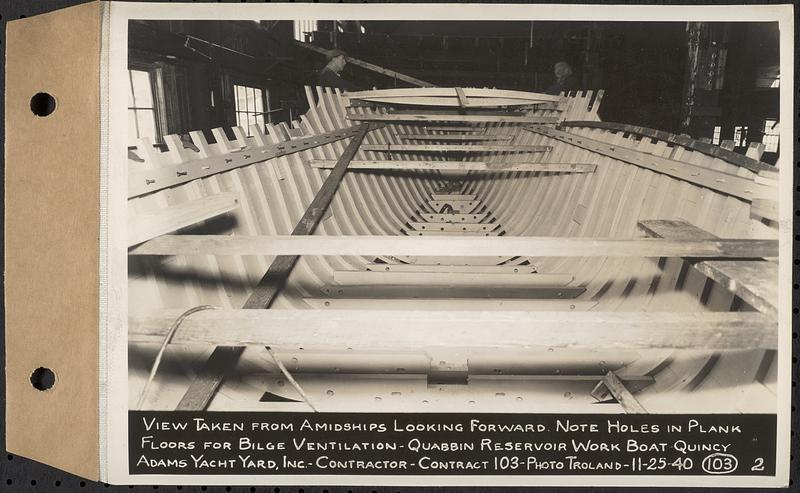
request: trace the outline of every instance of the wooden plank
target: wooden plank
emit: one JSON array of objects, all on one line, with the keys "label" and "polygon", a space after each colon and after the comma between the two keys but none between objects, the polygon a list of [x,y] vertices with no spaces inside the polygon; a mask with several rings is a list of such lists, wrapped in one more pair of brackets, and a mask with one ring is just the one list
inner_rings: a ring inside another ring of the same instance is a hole
[{"label": "wooden plank", "polygon": [[335,271],[333,279],[336,284],[345,286],[374,285],[389,285],[462,286],[470,285],[488,287],[539,286],[559,287],[565,286],[574,280],[574,276],[563,274],[543,274],[533,273],[524,275],[500,273],[463,272],[404,272],[382,271]]},{"label": "wooden plank", "polygon": [[371,263],[364,266],[368,271],[395,272],[425,272],[438,273],[461,272],[475,272],[515,274],[528,274],[536,271],[536,267],[532,265],[445,265],[395,264],[387,264]]},{"label": "wooden plank", "polygon": [[[352,65],[384,75],[390,78],[400,80],[415,86],[424,87],[434,87],[435,84],[403,74],[399,72],[362,60],[344,54],[345,60]],[[314,51],[323,55],[328,56],[334,55],[341,52],[337,50],[330,50],[311,44],[299,41],[295,41],[296,45],[309,50]]]},{"label": "wooden plank", "polygon": [[[610,370],[597,386],[604,386],[617,401],[627,414],[647,414],[646,410],[626,387],[620,378]],[[597,392],[597,388],[591,392],[594,397]]]},{"label": "wooden plank", "polygon": [[778,283],[779,275],[777,262],[763,261],[713,260],[695,263],[695,268],[761,312],[777,318],[778,312]]},{"label": "wooden plank", "polygon": [[409,310],[467,310],[471,311],[498,310],[550,311],[564,310],[587,311],[598,305],[597,301],[580,301],[572,299],[559,299],[555,300],[541,299],[489,298],[484,299],[466,298],[426,299],[418,298],[409,298],[373,299],[355,298],[303,298],[305,302],[317,309],[352,309],[373,310],[377,309],[390,310],[404,309]]},{"label": "wooden plank", "polygon": [[503,98],[499,97],[491,98],[476,97],[470,98],[467,106],[461,106],[457,97],[430,97],[420,96],[418,97],[387,97],[350,99],[349,107],[366,107],[384,104],[391,105],[427,106],[444,107],[461,107],[466,109],[485,108],[511,107],[518,106],[532,106],[536,105],[537,109],[542,109],[542,106],[549,106],[561,104],[547,101],[537,100],[527,100],[511,98]]},{"label": "wooden plank", "polygon": [[[440,97],[455,98],[454,88],[438,87],[432,87],[423,89],[411,88],[398,88],[374,90],[346,92],[345,96],[356,99],[384,98],[393,97],[406,97],[410,98],[425,97]],[[509,90],[477,88],[463,88],[464,94],[469,98],[494,98],[496,97],[514,99],[559,102],[565,99],[559,96],[532,92]]]},{"label": "wooden plank", "polygon": [[496,299],[500,298],[517,299],[532,299],[565,300],[575,299],[585,293],[585,287],[579,286],[562,286],[558,287],[542,286],[487,287],[478,285],[468,286],[451,286],[443,290],[441,286],[428,286],[413,284],[409,285],[386,285],[354,286],[326,285],[321,288],[321,294],[330,298],[377,299],[382,300],[404,298],[431,299],[467,298],[476,299]]},{"label": "wooden plank", "polygon": [[162,209],[153,214],[136,214],[129,210],[128,231],[128,246],[135,245],[164,234],[181,229],[230,211],[239,206],[237,195],[233,193],[220,193],[193,200],[177,205]]},{"label": "wooden plank", "polygon": [[201,178],[207,177],[249,165],[325,145],[354,136],[363,128],[359,125],[322,134],[264,146],[244,149],[224,154],[204,157],[199,152],[196,159],[191,159],[179,164],[147,168],[137,165],[135,161],[129,162],[128,199],[182,184]]},{"label": "wooden plank", "polygon": [[[415,311],[361,310],[310,310],[206,310],[190,315],[175,332],[172,344],[199,344],[228,345],[245,343],[256,346],[268,345],[281,350],[340,350],[346,348],[357,350],[419,350],[423,348],[480,348],[517,349],[531,347],[590,349],[641,349],[664,348],[703,349],[732,349],[777,348],[776,321],[758,312],[621,312]],[[161,342],[171,323],[183,310],[177,309],[130,317],[129,342]]]},{"label": "wooden plank", "polygon": [[481,236],[499,236],[502,231],[501,230],[485,231],[458,231],[460,230],[452,231],[430,230],[408,230],[404,232],[409,236]]},{"label": "wooden plank", "polygon": [[488,211],[487,213],[467,214],[450,214],[428,213],[422,213],[421,217],[429,222],[458,223],[466,223],[468,224],[477,223],[484,220],[488,215]]},{"label": "wooden plank", "polygon": [[498,228],[499,224],[497,223],[442,223],[420,222],[409,222],[409,224],[414,230],[423,231],[473,232],[488,232],[493,231]]},{"label": "wooden plank", "polygon": [[[418,161],[396,160],[353,160],[349,169],[354,170],[408,170],[423,171],[430,170],[437,171],[442,170],[469,171],[504,172],[510,171],[527,172],[589,173],[595,172],[596,164],[576,163],[517,162],[449,161]],[[329,160],[312,160],[308,162],[312,168],[331,168],[335,165],[335,161]]]},{"label": "wooden plank", "polygon": [[420,134],[398,134],[397,137],[402,140],[440,141],[458,141],[462,142],[479,141],[510,141],[513,137],[509,135],[490,135],[486,134],[480,135],[442,134],[443,135]]},{"label": "wooden plank", "polygon": [[435,200],[475,200],[477,195],[473,194],[469,194],[437,193],[431,194],[431,198]]},{"label": "wooden plank", "polygon": [[[698,262],[688,259],[693,267],[758,310],[773,317],[777,317],[778,289],[778,263],[758,259],[750,260],[711,260]],[[704,239],[715,239],[716,237],[708,232],[688,223],[681,221],[651,220],[639,222],[640,227],[652,237],[687,240]]]},{"label": "wooden plank", "polygon": [[520,124],[555,124],[559,122],[559,117],[539,116],[495,115],[483,114],[445,114],[423,113],[374,113],[370,114],[348,114],[347,119],[355,121],[380,122],[427,122],[432,121],[436,122],[495,123]]},{"label": "wooden plank", "polygon": [[658,139],[715,157],[734,165],[746,168],[754,172],[773,169],[775,167],[746,156],[708,143],[704,143],[685,135],[678,135],[645,127],[611,122],[589,121],[565,121],[560,124],[564,127],[601,128],[609,130],[621,131]]},{"label": "wooden plank", "polygon": [[362,146],[364,151],[390,152],[532,152],[546,152],[552,149],[552,146],[530,145],[515,145],[493,144],[480,145],[480,144],[471,145],[455,144],[371,144]]},{"label": "wooden plank", "polygon": [[543,126],[524,127],[530,131],[625,162],[660,173],[668,175],[672,177],[749,201],[755,198],[774,198],[777,191],[771,187],[756,183],[753,179],[719,171],[705,167],[669,159],[620,146]]},{"label": "wooden plank", "polygon": [[[228,374],[234,369],[247,346],[216,346],[210,357],[199,371],[189,389],[184,395],[176,408],[177,411],[202,411],[206,410],[212,398],[216,393],[224,378]],[[239,341],[233,344],[240,344]]]},{"label": "wooden plank", "polygon": [[443,207],[450,206],[454,213],[458,213],[467,214],[471,213],[481,205],[480,201],[474,200],[470,201],[460,200],[447,200],[443,201],[437,200],[429,200],[428,203],[434,211],[441,211]]},{"label": "wooden plank", "polygon": [[724,239],[691,241],[649,238],[638,239],[506,236],[489,238],[452,238],[389,236],[284,236],[164,235],[144,243],[128,252],[134,255],[342,255],[474,256],[507,256],[558,257],[709,257],[749,258],[778,257],[778,241],[758,239]]},{"label": "wooden plank", "polygon": [[470,102],[467,97],[465,93],[463,88],[457,87],[455,89],[458,101],[458,105],[462,108],[466,108],[470,106]]},{"label": "wooden plank", "polygon": [[761,199],[754,199],[751,203],[751,217],[764,218],[774,222],[779,222],[778,205],[777,200]]}]

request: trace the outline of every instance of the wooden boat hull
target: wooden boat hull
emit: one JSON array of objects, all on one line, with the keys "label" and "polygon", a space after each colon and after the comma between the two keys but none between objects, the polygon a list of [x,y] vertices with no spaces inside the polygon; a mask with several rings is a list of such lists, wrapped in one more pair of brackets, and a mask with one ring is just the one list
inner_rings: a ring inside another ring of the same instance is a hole
[{"label": "wooden boat hull", "polygon": [[[776,324],[754,296],[748,301],[677,254],[615,255],[582,250],[520,255],[483,255],[477,242],[472,255],[405,256],[392,251],[366,255],[302,255],[269,311],[303,310],[310,313],[399,312],[391,330],[415,336],[397,350],[369,345],[392,332],[381,323],[346,319],[338,327],[353,333],[352,344],[324,345],[314,328],[298,327],[278,345],[266,340],[240,341],[248,347],[207,408],[223,410],[308,410],[263,346],[270,346],[320,411],[622,412],[618,405],[598,405],[592,391],[609,371],[614,371],[650,412],[775,412]],[[634,239],[649,236],[642,221],[683,221],[719,238],[775,240],[777,225],[762,217],[751,218],[754,200],[775,200],[772,188],[753,170],[692,148],[610,129],[575,126],[533,131],[523,123],[467,124],[485,134],[508,137],[519,153],[488,144],[480,152],[451,155],[405,150],[403,135],[420,134],[421,125],[394,120],[368,132],[354,161],[410,163],[392,168],[355,167],[345,175],[314,236],[414,236],[444,238],[490,234],[504,237]],[[129,161],[132,175],[210,158],[253,160],[256,151],[270,157],[144,194],[140,188],[129,199],[131,224],[183,205],[183,215],[163,227],[194,235],[272,236],[289,234],[331,171],[318,163],[337,161],[345,149],[357,117],[384,114],[382,108],[347,107],[348,97],[326,88],[307,89],[311,110],[291,126],[271,126],[267,134],[235,128],[233,141],[217,128],[213,145],[194,132],[196,152],[169,138],[163,154],[140,142],[135,152],[144,162]],[[235,343],[209,328],[207,338],[192,339],[203,319],[237,314],[275,257],[254,255],[136,255],[136,245],[169,231],[136,233],[129,265],[131,402],[136,404],[160,344],[158,325],[144,323],[158,314],[175,314],[200,304],[220,307],[220,313],[194,316],[165,352],[164,362],[143,405],[147,409],[174,409],[217,343]],[[557,109],[532,109],[527,115],[564,121],[597,121],[598,94],[587,92],[564,97]],[[503,342],[502,319],[512,310],[530,317],[531,332],[515,347],[491,343],[493,330]],[[602,314],[634,315],[650,325],[630,336]],[[417,310],[455,314],[441,324],[417,323],[401,314]],[[664,336],[687,319],[708,331],[690,339]],[[762,329],[757,340],[750,329],[740,331],[722,319],[749,320]],[[482,167],[435,169],[412,164],[456,161]],[[566,168],[513,168],[516,163],[567,163],[580,173]],[[469,323],[470,313],[485,319],[487,333]],[[536,337],[537,313],[551,324]],[[418,226],[423,223],[448,224],[433,233]],[[253,333],[266,334],[266,320],[253,323]],[[727,337],[717,338],[713,323],[724,323]],[[180,217],[202,217],[202,223],[181,224]],[[615,150],[586,149],[595,140]],[[677,170],[663,170],[663,162],[676,163]],[[319,135],[333,136],[321,144],[312,142]],[[232,322],[237,334],[244,333],[241,322]],[[450,220],[475,215],[475,222]],[[434,199],[434,195],[475,197]],[[547,134],[569,130],[569,137]],[[275,395],[295,401],[276,403]],[[308,147],[291,153],[292,146]]]}]

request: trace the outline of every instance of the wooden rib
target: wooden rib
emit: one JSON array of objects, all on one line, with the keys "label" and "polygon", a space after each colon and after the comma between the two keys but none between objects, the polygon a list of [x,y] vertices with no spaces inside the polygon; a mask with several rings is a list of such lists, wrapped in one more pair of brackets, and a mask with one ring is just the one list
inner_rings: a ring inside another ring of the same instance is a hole
[{"label": "wooden rib", "polygon": [[761,162],[756,159],[710,144],[702,142],[685,135],[678,135],[667,132],[640,126],[612,122],[590,121],[564,121],[560,125],[566,127],[600,128],[631,133],[664,141],[703,153],[723,160],[731,164],[749,169],[754,172],[765,170],[775,170],[774,166]]},{"label": "wooden rib", "polygon": [[228,212],[239,206],[237,195],[232,193],[219,193],[165,208],[153,214],[137,214],[129,216],[128,227],[128,246],[135,245],[161,235],[175,231]]},{"label": "wooden rib", "polygon": [[551,146],[531,145],[513,145],[493,144],[482,145],[478,144],[472,145],[446,144],[371,144],[362,146],[364,151],[390,152],[545,152],[550,150]]},{"label": "wooden rib", "polygon": [[661,173],[701,186],[708,188],[749,201],[755,198],[771,198],[776,196],[776,190],[771,187],[757,183],[752,179],[704,167],[660,157],[633,149],[620,146],[543,126],[525,127],[527,130],[625,162]]},{"label": "wooden rib", "polygon": [[335,271],[333,280],[339,285],[347,286],[370,285],[405,285],[446,286],[450,285],[465,286],[472,285],[486,287],[544,286],[557,287],[565,286],[574,280],[574,276],[563,274],[529,274],[525,275],[501,273],[460,272],[451,272],[447,273],[439,272],[404,272],[382,271]]},{"label": "wooden rib", "polygon": [[[517,349],[531,347],[609,349],[685,348],[690,349],[732,349],[777,348],[777,332],[774,320],[757,312],[592,312],[447,311],[327,310],[210,310],[198,312],[185,319],[173,337],[173,344],[204,344],[225,345],[246,343],[257,346],[269,345],[278,349],[359,350],[390,349],[394,351],[427,348],[496,348]],[[130,342],[160,342],[181,310],[168,310],[130,319],[129,338]]]},{"label": "wooden rib", "polygon": [[462,114],[405,113],[399,113],[381,114],[375,113],[373,114],[348,114],[347,119],[355,121],[384,122],[425,122],[429,121],[444,122],[471,122],[494,123],[521,124],[554,124],[559,122],[559,117],[500,115]]},{"label": "wooden rib", "polygon": [[402,140],[440,141],[461,141],[465,142],[472,141],[510,141],[513,137],[509,135],[477,135],[445,134],[440,135],[422,134],[406,134],[404,135],[397,135],[398,138]]},{"label": "wooden rib", "polygon": [[[572,163],[522,162],[493,162],[471,161],[424,161],[388,160],[353,160],[349,169],[354,170],[438,170],[504,172],[511,171],[532,172],[583,173],[595,172],[596,164]],[[332,160],[312,160],[308,163],[314,168],[332,168],[336,162]]]},{"label": "wooden rib", "polygon": [[136,255],[368,255],[457,256],[496,256],[571,257],[717,257],[751,258],[778,257],[778,241],[757,239],[677,240],[651,238],[639,239],[537,237],[506,236],[494,238],[422,238],[397,236],[275,236],[164,235],[133,248],[130,253]]},{"label": "wooden rib", "polygon": [[[626,387],[620,378],[614,372],[609,371],[598,385],[597,387],[604,386],[613,397],[614,397],[627,414],[647,414],[646,410]],[[598,388],[594,389],[591,394],[595,396],[599,393]]]},{"label": "wooden rib", "polygon": [[[777,317],[778,290],[778,263],[756,259],[754,260],[712,260],[690,263],[693,267],[758,310],[773,317]],[[640,226],[650,235],[659,238],[694,240],[699,239],[715,239],[714,235],[683,221],[648,220],[639,222]]]},{"label": "wooden rib", "polygon": [[[434,87],[435,85],[429,82],[403,74],[399,72],[362,60],[344,54],[345,60],[352,65],[384,75],[390,78],[399,80],[420,87]],[[311,44],[299,41],[295,41],[296,45],[309,50],[322,54],[326,56],[330,56],[337,53],[336,51],[327,49]]]},{"label": "wooden rib", "polygon": [[[197,152],[197,159],[188,159],[178,164],[146,169],[137,169],[135,162],[129,166],[131,170],[128,180],[128,198],[132,198],[189,182],[197,179],[214,175],[264,161],[329,144],[355,135],[362,129],[362,125],[355,126],[322,134],[279,143],[243,149],[238,151],[228,152],[223,155],[204,155]],[[186,150],[186,154],[195,154],[191,151]]]}]

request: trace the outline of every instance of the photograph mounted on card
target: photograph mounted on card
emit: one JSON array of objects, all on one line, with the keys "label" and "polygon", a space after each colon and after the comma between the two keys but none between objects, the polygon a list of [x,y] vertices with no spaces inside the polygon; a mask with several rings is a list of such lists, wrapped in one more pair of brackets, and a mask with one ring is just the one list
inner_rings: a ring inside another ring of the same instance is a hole
[{"label": "photograph mounted on card", "polygon": [[[98,468],[101,480],[121,484],[233,484],[566,486],[586,484],[630,486],[780,486],[788,483],[789,441],[792,172],[791,110],[792,20],[789,6],[744,6],[735,13],[721,7],[454,5],[178,5],[92,3],[99,17],[98,228],[97,358]],[[22,324],[8,334],[22,342]]]}]

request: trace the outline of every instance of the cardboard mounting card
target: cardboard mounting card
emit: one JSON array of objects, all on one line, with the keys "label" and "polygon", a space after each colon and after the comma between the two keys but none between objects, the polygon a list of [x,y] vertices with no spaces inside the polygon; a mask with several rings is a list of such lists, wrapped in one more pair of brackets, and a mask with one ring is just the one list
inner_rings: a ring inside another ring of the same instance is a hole
[{"label": "cardboard mounting card", "polygon": [[94,2],[8,23],[6,115],[6,422],[8,450],[88,478],[119,484],[485,485],[780,486],[788,484],[791,346],[792,145],[793,33],[792,7],[785,5],[725,7],[522,5],[239,5]]}]

